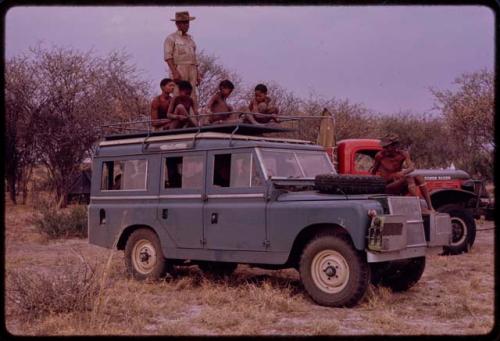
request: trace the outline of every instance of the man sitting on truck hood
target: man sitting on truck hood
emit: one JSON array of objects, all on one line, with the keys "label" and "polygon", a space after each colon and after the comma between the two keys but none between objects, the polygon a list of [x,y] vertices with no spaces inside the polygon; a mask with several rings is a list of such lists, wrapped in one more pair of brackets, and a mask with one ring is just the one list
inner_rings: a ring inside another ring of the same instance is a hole
[{"label": "man sitting on truck hood", "polygon": [[371,174],[382,176],[386,181],[386,193],[398,195],[403,195],[409,192],[412,196],[418,196],[416,186],[418,185],[421,192],[430,210],[434,210],[431,201],[430,196],[425,181],[422,176],[411,176],[410,173],[414,171],[415,167],[407,150],[404,150],[401,146],[399,138],[396,134],[390,134],[381,139],[381,146],[384,148],[375,155],[375,162],[370,170]]}]

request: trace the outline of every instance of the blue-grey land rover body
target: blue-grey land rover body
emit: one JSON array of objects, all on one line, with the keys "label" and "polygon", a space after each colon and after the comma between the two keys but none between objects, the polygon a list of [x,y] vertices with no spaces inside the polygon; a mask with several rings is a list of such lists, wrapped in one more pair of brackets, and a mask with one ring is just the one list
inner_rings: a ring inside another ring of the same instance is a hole
[{"label": "blue-grey land rover body", "polygon": [[204,273],[228,275],[241,263],[273,269],[296,268],[309,295],[319,304],[331,306],[353,306],[363,297],[369,282],[388,286],[395,290],[406,290],[418,281],[425,267],[425,255],[428,247],[448,245],[451,239],[451,226],[448,214],[429,212],[422,216],[420,199],[413,197],[400,197],[376,194],[323,193],[315,189],[315,177],[320,174],[335,174],[335,170],[323,148],[308,141],[262,136],[267,129],[241,125],[223,128],[189,129],[172,132],[111,136],[100,141],[93,162],[91,194],[89,209],[89,242],[104,247],[125,250],[125,261],[130,272],[138,279],[157,278],[181,264],[198,264]]}]

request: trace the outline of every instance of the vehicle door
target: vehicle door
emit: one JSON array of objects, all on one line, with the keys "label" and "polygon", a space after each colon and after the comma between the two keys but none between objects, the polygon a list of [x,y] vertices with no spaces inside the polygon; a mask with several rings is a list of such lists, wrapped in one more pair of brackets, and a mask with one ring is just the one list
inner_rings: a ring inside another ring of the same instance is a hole
[{"label": "vehicle door", "polygon": [[162,155],[161,176],[159,201],[158,212],[158,218],[169,234],[175,241],[178,247],[183,248],[199,248],[203,247],[203,199],[205,184],[205,164],[206,152],[185,152],[181,154],[170,153]]},{"label": "vehicle door", "polygon": [[254,149],[241,149],[243,150],[221,151],[208,152],[208,166],[206,191],[207,197],[204,208],[204,227],[205,247],[209,249],[228,250],[266,250],[266,212],[265,183]]}]

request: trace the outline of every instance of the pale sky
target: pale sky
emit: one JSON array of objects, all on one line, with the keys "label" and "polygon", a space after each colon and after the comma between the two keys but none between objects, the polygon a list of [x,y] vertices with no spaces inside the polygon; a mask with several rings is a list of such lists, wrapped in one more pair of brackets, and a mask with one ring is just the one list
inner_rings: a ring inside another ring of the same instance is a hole
[{"label": "pale sky", "polygon": [[71,7],[54,6],[50,7],[14,7],[7,11],[5,29],[5,58],[16,55],[41,42],[47,47],[55,45],[75,48],[85,51],[92,48],[98,53],[106,53],[112,50],[123,49],[131,55],[131,60],[155,86],[168,73],[163,58],[163,42],[166,36],[175,30],[175,24],[169,20],[178,11],[187,10],[197,19],[192,21],[189,33],[193,35],[199,49],[217,56],[224,66],[240,74],[245,84],[251,86],[259,82],[274,81],[299,96],[306,97],[311,93],[327,98],[345,98],[379,112],[390,113],[405,110],[422,113],[431,111],[434,99],[427,88],[452,89],[452,81],[462,73],[494,68],[494,14],[488,7],[474,6],[268,6],[163,6]]}]

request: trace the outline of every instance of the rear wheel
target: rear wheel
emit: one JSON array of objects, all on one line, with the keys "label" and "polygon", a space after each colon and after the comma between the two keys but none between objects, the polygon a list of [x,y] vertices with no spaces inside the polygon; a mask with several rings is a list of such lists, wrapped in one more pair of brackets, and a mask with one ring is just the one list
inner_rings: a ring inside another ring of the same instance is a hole
[{"label": "rear wheel", "polygon": [[299,271],[302,282],[307,292],[314,301],[320,305],[336,307],[349,306],[353,306],[359,302],[366,292],[369,280],[369,267],[362,253],[356,250],[349,239],[343,235],[326,234],[322,234],[310,241],[305,247],[302,254],[299,266]]},{"label": "rear wheel", "polygon": [[413,258],[405,260],[371,264],[371,281],[373,285],[388,287],[395,292],[399,292],[408,290],[418,282],[423,274],[426,262],[424,257]]},{"label": "rear wheel", "polygon": [[167,262],[162,253],[160,242],[156,234],[151,230],[142,228],[135,231],[131,234],[127,241],[125,249],[125,261],[128,272],[135,278],[139,280],[147,280],[145,279],[157,280],[164,276],[167,271]]},{"label": "rear wheel", "polygon": [[451,204],[442,206],[437,209],[440,212],[448,213],[451,217],[452,231],[452,241],[450,245],[443,247],[443,253],[447,255],[455,255],[468,252],[472,246],[475,240],[476,230],[476,226],[475,221],[471,213],[458,205]]}]

